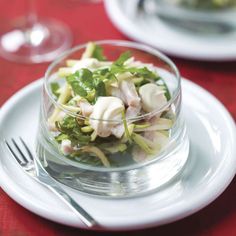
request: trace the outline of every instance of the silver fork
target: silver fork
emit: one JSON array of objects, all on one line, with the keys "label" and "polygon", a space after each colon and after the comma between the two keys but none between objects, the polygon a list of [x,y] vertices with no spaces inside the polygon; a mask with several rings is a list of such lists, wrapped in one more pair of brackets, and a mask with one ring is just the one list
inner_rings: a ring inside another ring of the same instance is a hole
[{"label": "silver fork", "polygon": [[[19,139],[22,145],[18,145],[16,141],[12,138],[11,140],[14,148],[5,140],[4,140],[7,147],[10,152],[14,158],[24,171],[38,182],[39,182],[45,186],[53,192],[70,207],[70,208],[81,220],[86,226],[90,227],[98,227],[98,224],[93,217],[82,208],[69,194],[65,192],[61,186],[53,179],[43,167],[39,161],[35,158],[25,142],[20,136]],[[21,146],[25,148],[25,152],[19,147]],[[27,152],[27,155],[23,154]]]}]

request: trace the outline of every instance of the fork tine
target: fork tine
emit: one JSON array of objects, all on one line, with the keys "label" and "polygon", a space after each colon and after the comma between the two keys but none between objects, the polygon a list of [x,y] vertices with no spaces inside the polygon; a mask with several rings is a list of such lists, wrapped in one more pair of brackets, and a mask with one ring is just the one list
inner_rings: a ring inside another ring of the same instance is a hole
[{"label": "fork tine", "polygon": [[13,138],[12,139],[11,138],[12,142],[20,154],[22,158],[25,162],[29,162],[28,161],[25,155],[21,150]]},{"label": "fork tine", "polygon": [[10,152],[19,164],[22,164],[22,162],[17,156],[9,144],[6,140],[4,140]]},{"label": "fork tine", "polygon": [[35,159],[34,158],[31,151],[30,150],[24,141],[20,136],[19,139],[20,139],[28,154],[31,160]]}]

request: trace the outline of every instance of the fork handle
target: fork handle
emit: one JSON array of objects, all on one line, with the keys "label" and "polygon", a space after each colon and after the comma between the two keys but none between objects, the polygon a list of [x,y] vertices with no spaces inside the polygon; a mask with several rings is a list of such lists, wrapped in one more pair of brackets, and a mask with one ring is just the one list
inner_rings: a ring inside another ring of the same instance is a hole
[{"label": "fork handle", "polygon": [[98,224],[93,217],[84,210],[69,194],[67,194],[56,182],[52,185],[45,185],[53,192],[70,207],[70,208],[81,220],[85,225],[91,228],[92,227],[98,226]]}]

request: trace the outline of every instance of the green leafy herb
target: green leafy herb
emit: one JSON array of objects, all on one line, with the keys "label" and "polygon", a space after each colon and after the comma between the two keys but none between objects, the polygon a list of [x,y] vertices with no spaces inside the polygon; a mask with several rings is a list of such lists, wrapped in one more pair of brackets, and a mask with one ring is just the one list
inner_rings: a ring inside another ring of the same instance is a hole
[{"label": "green leafy herb", "polygon": [[117,82],[117,79],[114,73],[111,72],[110,69],[106,68],[102,68],[104,69],[99,69],[94,71],[93,74],[93,78],[99,79],[101,82],[101,80],[103,81],[107,81],[107,80],[111,81],[115,81],[116,80]]},{"label": "green leafy herb", "polygon": [[80,79],[82,83],[83,81],[84,86],[86,86],[88,88],[93,88],[93,73],[88,69],[84,68],[80,70],[75,72],[75,74],[78,78],[79,79]]},{"label": "green leafy herb", "polygon": [[111,73],[114,74],[129,72],[137,77],[140,77],[150,79],[158,80],[158,78],[159,78],[157,74],[150,70],[146,67],[139,68],[135,67],[126,67],[124,64],[124,62],[128,60],[131,56],[131,55],[130,51],[125,51],[127,52],[122,53],[118,59],[114,62],[113,63],[110,70]]},{"label": "green leafy herb", "polygon": [[132,68],[127,68],[126,71],[131,73],[137,76],[137,77],[141,77],[151,79],[155,79],[155,81],[158,77],[157,74],[150,70],[146,67],[141,68],[131,67]]},{"label": "green leafy herb", "polygon": [[106,91],[104,82],[102,81],[108,78],[103,76],[105,75],[99,75],[99,71],[94,73],[92,72],[88,69],[84,68],[80,70],[71,75],[66,77],[67,82],[71,85],[72,89],[76,95],[86,98],[89,102],[94,103],[99,96],[104,96],[106,95]]},{"label": "green leafy herb", "polygon": [[127,61],[131,56],[131,52],[129,51],[125,51],[127,52],[122,53],[117,60],[113,62],[113,65],[119,66],[123,66],[125,61]]},{"label": "green leafy herb", "polygon": [[160,85],[164,87],[165,93],[164,94],[168,102],[171,98],[171,95],[167,85],[162,77],[161,78],[159,75],[158,80],[156,80],[158,85],[160,86]]},{"label": "green leafy herb", "polygon": [[58,83],[54,82],[53,82],[50,84],[52,93],[57,97],[59,97],[60,93],[58,91],[60,87],[60,85]]},{"label": "green leafy herb", "polygon": [[60,133],[59,135],[55,137],[55,140],[59,143],[60,143],[64,140],[69,138],[67,134]]},{"label": "green leafy herb", "polygon": [[104,56],[103,52],[103,48],[98,45],[95,45],[94,52],[93,50],[92,57],[98,59],[100,61],[105,61],[108,59]]},{"label": "green leafy herb", "polygon": [[171,95],[169,90],[167,86],[165,84],[165,94],[164,94],[168,102],[171,98]]},{"label": "green leafy herb", "polygon": [[112,63],[110,71],[112,74],[123,73],[125,72],[124,62],[128,60],[131,56],[131,55],[130,51],[125,51],[127,52],[122,53],[117,60]]},{"label": "green leafy herb", "polygon": [[73,146],[78,144],[82,145],[80,144],[84,145],[89,143],[91,138],[90,135],[88,135],[82,132],[80,127],[75,117],[67,116],[62,121],[58,122],[58,121],[55,123],[58,130],[58,131],[62,132],[57,136],[56,135],[55,140],[60,143],[61,141],[65,139],[69,139],[72,143]]},{"label": "green leafy herb", "polygon": [[97,97],[101,96],[105,96],[106,94],[106,90],[105,85],[103,81],[99,81],[96,86],[96,93]]},{"label": "green leafy herb", "polygon": [[77,95],[79,95],[83,97],[86,97],[87,96],[87,92],[85,88],[84,87],[83,85],[82,87],[81,80],[80,82],[75,74],[72,75],[70,75],[66,77],[66,79],[68,83],[72,88],[73,92]]}]

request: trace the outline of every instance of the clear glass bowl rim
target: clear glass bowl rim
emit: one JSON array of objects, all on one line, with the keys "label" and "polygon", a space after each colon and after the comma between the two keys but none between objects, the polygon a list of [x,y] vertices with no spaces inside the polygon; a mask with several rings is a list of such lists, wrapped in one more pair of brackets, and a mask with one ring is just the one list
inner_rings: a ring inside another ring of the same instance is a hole
[{"label": "clear glass bowl rim", "polygon": [[[96,44],[101,45],[107,45],[109,44],[113,46],[130,47],[142,51],[146,52],[157,57],[163,61],[168,64],[175,74],[177,81],[177,86],[171,98],[165,105],[158,109],[148,113],[126,119],[127,121],[131,121],[143,119],[147,117],[153,116],[163,111],[173,103],[181,92],[181,81],[180,74],[176,66],[171,59],[170,59],[158,50],[146,45],[139,43],[129,41],[121,40],[100,40],[98,41],[92,41]],[[86,119],[87,117],[78,114],[67,109],[60,103],[55,100],[53,95],[49,86],[48,79],[52,70],[57,65],[71,54],[86,47],[88,43],[83,43],[85,44],[80,44],[66,51],[59,56],[56,60],[51,63],[45,73],[43,85],[48,97],[53,104],[58,108],[71,116],[76,117],[80,119]],[[113,119],[107,120],[109,119],[103,119],[89,118],[94,120],[108,122],[122,122],[122,120]]]}]

